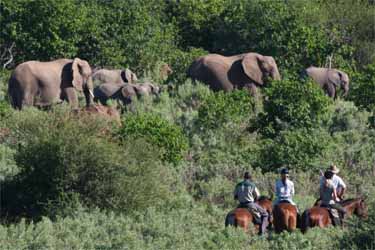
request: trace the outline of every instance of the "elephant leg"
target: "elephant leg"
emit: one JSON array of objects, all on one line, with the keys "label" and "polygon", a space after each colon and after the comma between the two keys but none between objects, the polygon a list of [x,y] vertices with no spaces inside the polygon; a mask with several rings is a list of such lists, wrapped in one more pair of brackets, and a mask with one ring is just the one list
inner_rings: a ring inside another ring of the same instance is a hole
[{"label": "elephant leg", "polygon": [[327,95],[331,98],[337,99],[336,98],[336,89],[334,85],[332,84],[326,84],[324,89]]},{"label": "elephant leg", "polygon": [[27,92],[26,94],[25,92],[22,102],[21,107],[24,106],[33,106],[34,102],[34,99],[31,93]]},{"label": "elephant leg", "polygon": [[245,84],[244,88],[247,89],[252,96],[256,96],[257,94],[257,88],[255,84],[253,83],[249,83],[251,84]]},{"label": "elephant leg", "polygon": [[64,91],[67,99],[70,105],[73,109],[78,109],[78,97],[75,89],[73,88],[75,87],[67,87],[69,88],[65,88]]}]

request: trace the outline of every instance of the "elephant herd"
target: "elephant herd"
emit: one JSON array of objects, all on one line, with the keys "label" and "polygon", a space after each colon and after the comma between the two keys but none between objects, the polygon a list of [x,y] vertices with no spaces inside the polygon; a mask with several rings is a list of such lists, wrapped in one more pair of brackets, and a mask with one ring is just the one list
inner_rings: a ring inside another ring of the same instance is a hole
[{"label": "elephant herd", "polygon": [[[60,59],[48,62],[30,61],[19,64],[12,73],[8,83],[8,92],[12,106],[17,109],[21,109],[25,106],[47,107],[67,100],[73,109],[78,109],[78,92],[83,92],[86,100],[86,107],[98,102],[104,105],[111,99],[117,100],[126,106],[139,96],[158,95],[163,89],[151,82],[139,82],[136,74],[129,69],[92,69],[88,62],[79,58],[73,59]],[[274,57],[261,55],[257,53],[246,53],[227,57],[217,54],[211,54],[200,57],[193,61],[187,71],[187,75],[194,80],[200,81],[210,86],[211,90],[218,91],[222,90],[227,92],[236,89],[248,89],[250,93],[255,94],[258,87],[264,86],[270,77],[274,80],[282,80]],[[306,75],[312,78],[325,92],[329,97],[337,98],[337,88],[342,88],[346,96],[349,90],[349,78],[347,74],[337,69],[310,67],[305,70]],[[174,71],[166,64],[161,67],[160,78],[164,80]]]}]

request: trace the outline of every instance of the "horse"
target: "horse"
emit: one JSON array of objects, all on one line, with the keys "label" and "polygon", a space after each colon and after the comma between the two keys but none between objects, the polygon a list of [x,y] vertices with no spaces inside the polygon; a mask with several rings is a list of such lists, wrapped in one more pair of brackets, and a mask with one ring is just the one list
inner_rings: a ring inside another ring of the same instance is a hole
[{"label": "horse", "polygon": [[[326,227],[332,223],[328,209],[321,207],[315,206],[307,210],[306,209],[302,215],[301,222],[301,229],[304,234],[308,229],[308,228],[317,226],[321,228]],[[360,197],[359,198],[349,199],[343,201],[338,204],[342,205],[346,210],[346,216],[350,216],[354,214],[361,218],[367,218],[368,214],[368,210],[364,198]]]},{"label": "horse", "polygon": [[275,231],[276,233],[280,233],[285,230],[286,230],[290,232],[296,230],[297,226],[298,215],[296,206],[293,205],[289,203],[284,202],[278,204],[274,206],[273,210],[274,224]]},{"label": "horse", "polygon": [[[233,226],[237,227],[238,226],[244,229],[245,232],[247,232],[251,223],[253,222],[253,216],[249,211],[247,208],[236,208],[227,214],[225,221],[225,225],[226,227],[230,225]],[[258,204],[262,207],[268,212],[269,216],[269,225],[272,225],[272,200],[267,197],[263,196],[262,196],[255,202]],[[255,229],[259,230],[259,225],[255,225]]]}]

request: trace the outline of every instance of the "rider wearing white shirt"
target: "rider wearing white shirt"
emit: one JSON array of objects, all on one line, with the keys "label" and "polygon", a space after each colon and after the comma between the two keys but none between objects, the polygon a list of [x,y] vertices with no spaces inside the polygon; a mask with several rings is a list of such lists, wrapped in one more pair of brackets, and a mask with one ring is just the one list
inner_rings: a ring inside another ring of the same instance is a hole
[{"label": "rider wearing white shirt", "polygon": [[[337,194],[337,196],[341,201],[342,199],[346,189],[346,185],[342,179],[342,178],[337,175],[338,172],[339,174],[339,169],[335,166],[337,165],[331,165],[328,170],[334,174],[331,180],[333,185],[336,190]],[[320,186],[322,186],[324,184],[325,180],[326,179],[322,176],[320,180]]]},{"label": "rider wearing white shirt", "polygon": [[276,198],[275,205],[276,205],[281,202],[287,202],[295,206],[296,206],[292,199],[295,193],[294,187],[294,183],[290,180],[288,179],[289,175],[289,170],[285,168],[281,170],[281,179],[277,180],[276,183],[276,194],[277,200]]}]

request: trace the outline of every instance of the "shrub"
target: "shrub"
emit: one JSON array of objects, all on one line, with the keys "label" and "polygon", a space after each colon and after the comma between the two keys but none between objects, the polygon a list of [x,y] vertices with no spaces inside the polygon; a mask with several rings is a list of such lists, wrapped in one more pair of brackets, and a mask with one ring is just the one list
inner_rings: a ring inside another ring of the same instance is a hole
[{"label": "shrub", "polygon": [[125,118],[124,123],[118,132],[118,135],[124,142],[142,138],[153,145],[159,147],[163,151],[162,156],[162,160],[176,164],[181,161],[188,146],[187,140],[180,127],[171,123],[157,115],[150,113],[144,113],[142,114],[128,114]]},{"label": "shrub", "polygon": [[321,129],[301,129],[288,130],[280,132],[277,136],[272,139],[267,139],[263,140],[263,146],[260,153],[260,157],[257,166],[261,167],[265,171],[272,171],[282,167],[287,167],[291,169],[297,169],[306,171],[309,170],[316,170],[321,168],[319,160],[324,154],[325,150],[331,145],[331,138],[327,132]]},{"label": "shrub", "polygon": [[[65,112],[56,113],[32,112],[19,112],[22,118],[16,116],[16,119],[21,119],[13,130],[17,132],[14,136],[21,139],[14,157],[19,173],[5,183],[2,191],[2,212],[7,213],[11,216],[23,214],[37,218],[41,215],[56,216],[57,214],[66,215],[73,211],[80,204],[90,207],[99,207],[105,209],[129,212],[149,206],[157,206],[167,201],[170,196],[171,173],[168,168],[164,168],[159,160],[159,153],[147,143],[140,141],[133,141],[120,146],[107,136],[103,136],[103,130],[91,130],[101,123],[90,118],[71,116]],[[28,136],[31,130],[34,136]],[[18,129],[22,126],[27,129]]]},{"label": "shrub", "polygon": [[229,93],[222,92],[213,93],[206,98],[201,105],[198,110],[198,117],[197,122],[200,127],[204,129],[215,129],[220,127],[224,124],[229,122],[234,123],[240,123],[244,121],[248,121],[253,114],[254,110],[254,102],[252,98],[246,90],[236,90]]},{"label": "shrub", "polygon": [[361,249],[366,250],[374,249],[375,245],[375,240],[374,236],[375,234],[375,215],[374,211],[375,207],[373,204],[369,206],[369,216],[367,220],[355,220],[351,228],[352,230],[345,232],[343,239],[341,242],[341,247],[350,249],[357,250]]},{"label": "shrub", "polygon": [[278,134],[283,130],[303,128],[308,129],[317,127],[329,118],[328,114],[329,107],[332,102],[317,85],[311,82],[308,82],[304,84],[293,80],[283,80],[281,81],[273,82],[271,86],[265,90],[266,96],[264,103],[264,112],[259,115],[256,126],[264,136],[272,138]]},{"label": "shrub", "polygon": [[374,98],[375,94],[375,63],[366,66],[362,72],[358,72],[353,78],[349,94],[349,99],[353,101],[357,106],[363,109],[370,111],[375,111],[375,102]]}]

